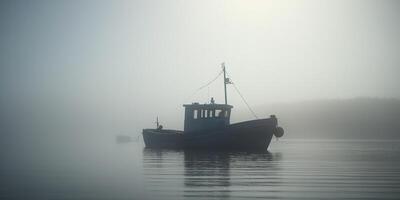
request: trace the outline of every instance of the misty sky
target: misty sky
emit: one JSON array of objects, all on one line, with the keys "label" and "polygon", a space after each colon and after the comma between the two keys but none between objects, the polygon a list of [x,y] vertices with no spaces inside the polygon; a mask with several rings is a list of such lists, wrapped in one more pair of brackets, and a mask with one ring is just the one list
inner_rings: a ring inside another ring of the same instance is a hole
[{"label": "misty sky", "polygon": [[[220,63],[225,62],[231,77],[251,105],[259,105],[274,102],[338,98],[371,97],[400,98],[400,1],[230,1],[195,1],[1,1],[0,6],[0,94],[2,106],[18,102],[43,107],[86,109],[91,113],[101,110],[103,114],[108,112],[117,115],[145,115],[152,119],[160,113],[183,113],[182,104],[196,101],[205,102],[213,95],[217,102],[223,102],[222,78],[196,95],[191,96],[196,89],[211,80],[220,70]],[[237,108],[245,108],[239,97],[229,86],[229,102]]]}]

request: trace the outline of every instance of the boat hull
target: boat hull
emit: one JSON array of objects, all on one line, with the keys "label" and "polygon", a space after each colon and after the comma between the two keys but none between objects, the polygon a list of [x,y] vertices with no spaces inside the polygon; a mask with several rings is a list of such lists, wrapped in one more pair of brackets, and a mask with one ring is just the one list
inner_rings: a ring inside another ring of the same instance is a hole
[{"label": "boat hull", "polygon": [[146,147],[153,148],[176,148],[195,149],[193,148],[202,149],[267,149],[273,136],[273,132],[277,125],[277,120],[273,118],[269,118],[265,119],[261,119],[232,124],[220,129],[209,130],[193,132],[186,132],[174,130],[168,130],[146,129],[143,130],[143,136]]}]

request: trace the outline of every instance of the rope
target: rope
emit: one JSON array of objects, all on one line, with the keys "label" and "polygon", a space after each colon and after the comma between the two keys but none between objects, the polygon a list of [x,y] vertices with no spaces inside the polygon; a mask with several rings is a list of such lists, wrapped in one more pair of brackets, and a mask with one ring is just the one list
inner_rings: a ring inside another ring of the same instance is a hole
[{"label": "rope", "polygon": [[[234,88],[241,98],[251,113],[257,120],[258,118],[258,117],[250,106],[247,102],[244,97],[236,86],[232,80],[231,83],[234,87]],[[229,77],[231,77],[230,74]],[[230,78],[231,80],[233,79],[231,78]],[[228,74],[227,71],[226,73]]]},{"label": "rope", "polygon": [[238,89],[234,83],[231,84],[235,87],[234,88],[237,92],[243,101],[246,105],[249,110],[256,119],[258,119],[258,117],[249,105],[243,96]]},{"label": "rope", "polygon": [[204,88],[208,86],[212,83],[219,78],[219,77],[223,72],[222,70],[217,76],[206,84],[196,90],[196,92],[203,89]]},{"label": "rope", "polygon": [[195,94],[198,94],[196,93],[208,86],[220,77],[223,72],[224,71],[220,71],[217,76],[206,84],[202,86],[195,90],[195,92],[186,99],[188,99],[192,98]]},{"label": "rope", "polygon": [[[257,119],[258,119],[258,117],[248,103],[243,96],[239,90],[233,82],[230,83],[234,86],[234,88],[241,98],[253,116]],[[220,71],[217,76],[206,84],[200,87],[191,95],[186,99],[192,98],[197,92],[198,92],[208,86],[220,77],[223,72],[224,71]],[[228,75],[227,71],[226,74]]]}]

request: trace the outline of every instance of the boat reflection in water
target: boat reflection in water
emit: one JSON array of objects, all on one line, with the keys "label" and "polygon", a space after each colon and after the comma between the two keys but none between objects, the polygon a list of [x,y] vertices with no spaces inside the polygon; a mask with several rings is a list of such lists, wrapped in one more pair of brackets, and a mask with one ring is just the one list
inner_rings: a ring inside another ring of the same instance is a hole
[{"label": "boat reflection in water", "polygon": [[[279,161],[281,158],[281,154],[274,154],[267,151],[249,152],[216,151],[198,150],[173,150],[151,149],[143,149],[144,169],[146,181],[146,186],[149,197],[168,199],[230,199],[261,196],[275,198],[274,193],[281,182]],[[262,186],[262,192],[258,194],[257,190]]]},{"label": "boat reflection in water", "polygon": [[228,199],[230,196],[230,190],[229,186],[231,185],[230,174],[230,154],[222,152],[198,151],[184,151],[184,180],[185,192],[184,197],[202,198],[209,198]]}]

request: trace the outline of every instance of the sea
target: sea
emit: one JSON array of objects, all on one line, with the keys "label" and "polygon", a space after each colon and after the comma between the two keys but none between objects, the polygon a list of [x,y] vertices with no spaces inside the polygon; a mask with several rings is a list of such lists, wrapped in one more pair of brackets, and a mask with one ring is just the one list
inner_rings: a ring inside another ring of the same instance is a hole
[{"label": "sea", "polygon": [[352,140],[274,139],[267,151],[246,152],[240,151],[184,150],[168,150],[146,149],[141,138],[135,138],[131,141],[119,141],[112,137],[99,140],[67,140],[61,143],[42,142],[41,145],[25,146],[10,145],[1,152],[0,181],[0,199],[153,199],[308,199],[400,199],[400,140]]}]

